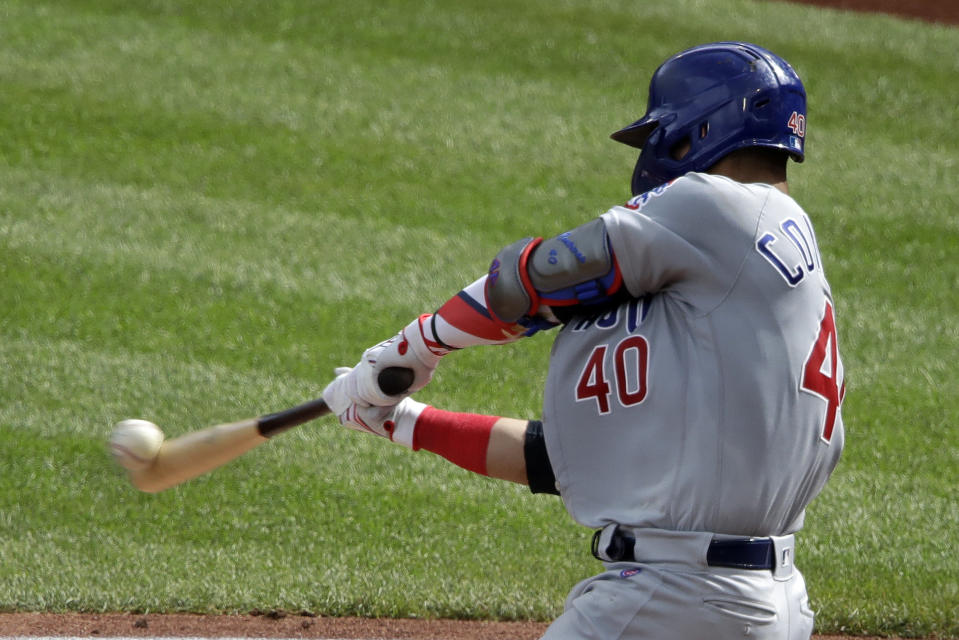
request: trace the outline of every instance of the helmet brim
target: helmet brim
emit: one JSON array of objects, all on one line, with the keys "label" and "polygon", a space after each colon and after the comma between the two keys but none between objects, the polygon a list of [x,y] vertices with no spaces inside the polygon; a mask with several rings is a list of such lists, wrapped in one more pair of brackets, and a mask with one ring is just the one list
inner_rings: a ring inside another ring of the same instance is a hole
[{"label": "helmet brim", "polygon": [[618,142],[640,149],[645,145],[649,137],[659,124],[659,121],[645,117],[611,134],[610,138]]}]

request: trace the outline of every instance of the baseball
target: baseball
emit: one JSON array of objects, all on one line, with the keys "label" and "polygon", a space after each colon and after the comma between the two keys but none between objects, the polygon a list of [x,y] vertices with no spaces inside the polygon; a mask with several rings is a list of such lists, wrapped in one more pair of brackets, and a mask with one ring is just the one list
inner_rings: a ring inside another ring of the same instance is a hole
[{"label": "baseball", "polygon": [[150,466],[156,458],[164,439],[164,435],[158,426],[149,421],[137,419],[129,419],[118,423],[110,436],[109,445],[112,456],[119,465],[130,470],[141,470]]}]

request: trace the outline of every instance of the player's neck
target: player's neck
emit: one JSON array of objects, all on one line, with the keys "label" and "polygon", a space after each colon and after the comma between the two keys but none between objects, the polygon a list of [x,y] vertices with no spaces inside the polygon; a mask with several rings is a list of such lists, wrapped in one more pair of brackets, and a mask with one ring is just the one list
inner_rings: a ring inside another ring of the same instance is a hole
[{"label": "player's neck", "polygon": [[750,153],[734,153],[722,158],[719,162],[709,169],[708,173],[724,176],[741,183],[748,184],[757,183],[768,184],[789,195],[785,159],[781,162],[770,162],[767,157],[762,154]]}]

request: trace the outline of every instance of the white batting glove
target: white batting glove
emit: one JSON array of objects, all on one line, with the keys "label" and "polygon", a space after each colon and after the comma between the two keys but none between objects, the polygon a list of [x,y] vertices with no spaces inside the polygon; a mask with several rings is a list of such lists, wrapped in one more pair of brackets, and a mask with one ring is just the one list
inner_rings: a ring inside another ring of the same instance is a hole
[{"label": "white batting glove", "polygon": [[[432,378],[434,371],[440,359],[450,351],[426,337],[427,327],[423,325],[429,322],[431,315],[426,313],[409,324],[395,336],[366,350],[361,359],[342,381],[334,381],[338,386],[337,392],[361,405],[393,406],[402,398],[412,394],[426,386]],[[412,385],[401,394],[388,395],[379,387],[378,378],[380,372],[392,366],[411,370],[414,375]]]},{"label": "white batting glove", "polygon": [[[336,415],[343,426],[382,437],[412,449],[415,426],[420,415],[427,405],[407,397],[394,406],[377,406],[358,403],[343,399],[336,391],[324,392],[324,399]],[[349,375],[350,368],[340,368],[336,370],[339,379]]]}]

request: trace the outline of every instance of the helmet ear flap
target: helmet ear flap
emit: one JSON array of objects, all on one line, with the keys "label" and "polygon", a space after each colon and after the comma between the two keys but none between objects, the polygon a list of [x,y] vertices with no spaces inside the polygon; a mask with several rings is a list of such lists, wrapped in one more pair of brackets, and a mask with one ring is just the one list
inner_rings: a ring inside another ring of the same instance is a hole
[{"label": "helmet ear flap", "polygon": [[681,138],[672,144],[669,150],[669,154],[672,159],[678,162],[682,160],[696,145],[701,144],[701,141],[705,140],[709,133],[709,120],[704,120],[699,124],[698,128],[693,128],[688,135]]},{"label": "helmet ear flap", "polygon": [[671,145],[669,152],[670,157],[677,162],[681,161],[690,151],[692,144],[692,140],[691,136],[684,136]]}]

